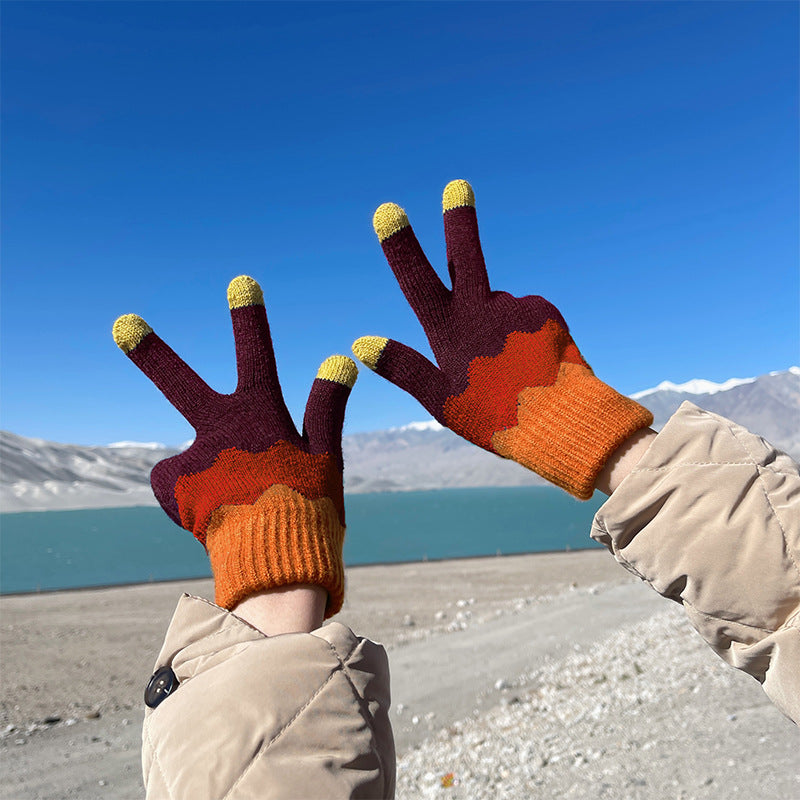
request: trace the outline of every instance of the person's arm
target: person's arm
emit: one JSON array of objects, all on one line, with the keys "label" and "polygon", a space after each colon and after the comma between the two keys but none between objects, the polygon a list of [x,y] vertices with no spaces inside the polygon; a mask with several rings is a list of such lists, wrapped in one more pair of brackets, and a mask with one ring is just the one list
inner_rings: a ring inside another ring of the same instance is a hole
[{"label": "person's arm", "polygon": [[723,660],[757,679],[776,706],[795,723],[800,724],[800,468],[788,455],[731,421],[685,402],[659,433],[633,443],[620,460],[609,484],[614,491],[595,516],[591,537],[606,546],[621,564],[665,597],[682,604],[692,625]]},{"label": "person's arm", "polygon": [[305,584],[292,584],[287,586],[263,590],[250,595],[238,603],[232,610],[234,614],[268,636],[274,636],[287,633],[309,633],[323,625],[327,594],[322,587]]},{"label": "person's arm", "polygon": [[357,375],[355,364],[345,356],[332,356],[323,363],[311,387],[301,434],[297,431],[283,401],[261,289],[253,279],[241,275],[228,288],[239,378],[236,391],[226,396],[211,389],[137,315],[124,315],[113,327],[114,340],[196,429],[196,440],[185,452],[156,464],[150,478],[156,496],[169,517],[196,536],[209,553],[217,605],[185,595],[178,606],[147,687],[142,756],[147,798],[260,798],[296,796],[326,798],[389,797],[393,793],[395,768],[393,742],[389,718],[389,674],[384,649],[335,623],[319,627],[341,608],[344,594],[343,541],[345,532],[341,438],[346,402]]},{"label": "person's arm", "polygon": [[612,497],[597,513],[591,535],[608,548],[622,565],[664,596],[682,603],[693,626],[723,660],[757,679],[780,711],[800,725],[800,469],[788,456],[735,423],[686,403],[671,419],[661,437],[650,429],[636,433],[614,453],[598,477],[597,488]]},{"label": "person's arm", "polygon": [[650,428],[640,429],[614,451],[598,475],[595,485],[596,489],[607,495],[611,495],[621,483],[640,461],[658,434]]}]

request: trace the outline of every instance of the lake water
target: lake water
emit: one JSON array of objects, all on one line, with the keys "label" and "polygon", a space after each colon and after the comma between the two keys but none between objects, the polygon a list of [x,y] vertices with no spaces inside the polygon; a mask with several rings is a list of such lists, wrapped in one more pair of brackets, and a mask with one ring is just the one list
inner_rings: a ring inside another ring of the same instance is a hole
[{"label": "lake water", "polygon": [[[346,496],[347,532],[344,551],[346,565],[394,562],[586,548],[596,546],[589,537],[590,523],[604,496],[582,503],[553,487],[518,487],[504,488],[459,489]],[[0,515],[0,591],[4,594],[210,576],[207,557],[192,535],[173,524],[160,508],[138,507],[71,511],[29,512]]]}]

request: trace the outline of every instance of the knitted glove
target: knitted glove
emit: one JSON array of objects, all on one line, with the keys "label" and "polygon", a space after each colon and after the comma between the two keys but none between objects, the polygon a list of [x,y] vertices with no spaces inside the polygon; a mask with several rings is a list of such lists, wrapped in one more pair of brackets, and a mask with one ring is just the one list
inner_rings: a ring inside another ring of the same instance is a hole
[{"label": "knitted glove", "polygon": [[159,462],[151,472],[151,484],[158,502],[175,522],[191,532],[206,547],[215,579],[216,602],[229,610],[256,591],[297,583],[320,585],[328,591],[326,617],[340,610],[344,593],[342,550],[345,528],[341,439],[346,402],[358,374],[354,361],[344,356],[330,356],[321,366],[308,396],[302,436],[297,432],[282,397],[261,289],[253,279],[242,275],[231,282],[228,291],[236,350],[238,386],[230,395],[216,393],[135,314],[123,315],[112,326],[115,341],[197,431],[194,443],[183,453]]},{"label": "knitted glove", "polygon": [[352,349],[361,362],[417,398],[434,418],[468,440],[496,454],[514,460],[582,499],[591,497],[597,476],[611,454],[633,433],[653,423],[650,412],[597,379],[572,340],[565,319],[553,305],[539,296],[517,297],[490,289],[479,238],[473,190],[465,180],[448,183],[443,196],[445,238],[452,291],[445,287],[425,257],[402,208],[390,202],[379,207],[372,220],[385,255],[405,295],[423,326],[439,367],[414,350],[394,340],[372,336],[359,338]]}]

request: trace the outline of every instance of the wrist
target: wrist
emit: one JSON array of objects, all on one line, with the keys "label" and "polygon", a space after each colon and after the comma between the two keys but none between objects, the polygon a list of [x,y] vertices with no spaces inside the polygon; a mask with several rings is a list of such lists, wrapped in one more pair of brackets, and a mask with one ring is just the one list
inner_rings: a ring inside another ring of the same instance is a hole
[{"label": "wrist", "polygon": [[650,446],[657,435],[655,431],[648,427],[637,431],[627,439],[614,451],[597,477],[595,488],[608,495],[612,494],[628,474],[634,469]]},{"label": "wrist", "polygon": [[305,584],[294,584],[273,589],[260,591],[245,598],[232,609],[233,613],[269,637],[287,633],[308,633],[322,626],[328,597],[327,593],[322,587]]}]

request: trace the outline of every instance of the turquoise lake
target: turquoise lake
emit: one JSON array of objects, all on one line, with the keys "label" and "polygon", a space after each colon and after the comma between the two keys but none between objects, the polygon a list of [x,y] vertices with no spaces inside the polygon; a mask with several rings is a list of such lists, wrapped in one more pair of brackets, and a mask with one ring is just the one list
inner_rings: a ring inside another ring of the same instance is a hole
[{"label": "turquoise lake", "polygon": [[[355,565],[588,548],[598,546],[588,537],[592,519],[604,496],[582,503],[554,487],[516,487],[504,488],[459,489],[346,496],[347,532],[344,551],[346,565]],[[0,515],[0,592],[5,594],[210,576],[205,550],[189,534],[174,524],[158,506],[70,511],[28,512]]]}]

